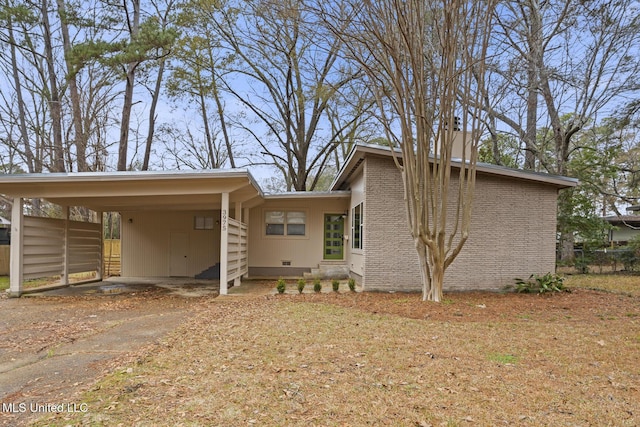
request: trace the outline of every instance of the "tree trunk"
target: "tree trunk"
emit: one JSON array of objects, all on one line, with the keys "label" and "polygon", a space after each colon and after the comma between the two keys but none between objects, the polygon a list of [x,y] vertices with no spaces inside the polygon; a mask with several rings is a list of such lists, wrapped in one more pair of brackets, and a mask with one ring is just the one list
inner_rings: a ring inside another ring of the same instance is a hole
[{"label": "tree trunk", "polygon": [[526,126],[525,159],[524,168],[530,170],[535,170],[535,166],[537,153],[535,147],[537,147],[537,135],[538,91],[538,66],[542,49],[540,45],[542,41],[542,31],[540,19],[540,12],[536,1],[532,1],[530,5],[530,25],[531,25],[527,63],[527,107]]},{"label": "tree trunk", "polygon": [[[117,169],[119,171],[125,171],[127,168],[128,143],[130,120],[133,102],[133,92],[135,80],[135,71],[140,62],[132,62],[126,65],[126,82],[122,112]],[[126,12],[126,17],[128,21],[130,34],[130,40],[134,40],[137,36],[139,32],[140,10],[140,0],[132,0],[133,7],[132,16],[130,16],[129,11]]]},{"label": "tree trunk", "polygon": [[214,73],[212,80],[212,93],[216,104],[218,117],[219,119],[227,151],[227,154],[231,168],[235,168],[236,166],[232,148],[231,140],[228,131],[224,113],[224,107],[220,98],[217,81],[216,80],[216,74]]},{"label": "tree trunk", "polygon": [[163,76],[165,65],[165,60],[163,57],[160,61],[157,78],[152,96],[152,100],[149,113],[149,124],[145,147],[145,151],[142,168],[144,171],[148,170],[153,139],[155,131],[156,109],[161,90]]},{"label": "tree trunk", "polygon": [[51,155],[52,159],[51,172],[65,172],[63,143],[62,130],[62,125],[61,102],[58,90],[57,79],[55,72],[55,61],[53,51],[48,13],[48,5],[47,0],[43,0],[41,7],[43,30],[43,38],[49,83],[49,107],[52,121],[53,143],[52,151]]},{"label": "tree trunk", "polygon": [[575,256],[574,247],[575,243],[574,234],[570,232],[560,232],[560,260],[564,262],[571,263],[575,262]]},{"label": "tree trunk", "polygon": [[13,33],[13,25],[11,19],[11,13],[8,16],[8,32],[11,55],[11,61],[12,71],[17,100],[19,125],[20,133],[24,149],[24,155],[27,165],[27,169],[29,173],[42,172],[42,166],[39,161],[37,165],[31,149],[26,121],[26,116],[24,102],[22,94],[22,86],[17,62],[17,58],[15,40]]},{"label": "tree trunk", "polygon": [[83,129],[82,116],[80,97],[77,84],[77,71],[70,59],[71,49],[71,45],[67,20],[67,12],[65,8],[64,0],[57,0],[58,12],[63,40],[63,45],[66,67],[67,65],[67,73],[66,77],[68,85],[72,108],[72,119],[74,128],[76,153],[77,170],[81,172],[88,171],[86,155],[87,138]]}]

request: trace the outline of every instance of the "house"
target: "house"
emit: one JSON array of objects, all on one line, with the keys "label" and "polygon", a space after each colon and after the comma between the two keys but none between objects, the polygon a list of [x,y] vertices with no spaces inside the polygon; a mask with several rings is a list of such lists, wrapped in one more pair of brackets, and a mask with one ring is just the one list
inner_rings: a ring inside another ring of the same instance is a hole
[{"label": "house", "polygon": [[[179,172],[173,171],[8,175],[0,176],[0,193],[12,199],[11,294],[21,295],[23,279],[60,275],[64,284],[71,273],[89,271],[102,272],[102,212],[121,213],[121,251],[122,275],[132,277],[194,277],[215,271],[220,279],[220,293],[225,294],[230,283],[239,285],[242,277],[350,276],[357,279],[365,290],[388,291],[415,291],[421,287],[416,253],[408,229],[400,174],[393,162],[390,148],[356,144],[327,192],[264,194],[247,169]],[[555,268],[556,208],[558,190],[576,185],[577,180],[482,164],[477,166],[477,180],[471,234],[463,250],[446,273],[445,288],[451,290],[496,289],[513,282],[513,278],[551,271]],[[35,218],[24,214],[24,198],[43,198],[63,207],[63,219]],[[82,206],[98,213],[96,223],[73,221],[68,218],[68,206]]]},{"label": "house", "polygon": [[10,221],[2,217],[0,217],[0,245],[9,245],[10,243]]},{"label": "house", "polygon": [[[632,240],[640,236],[640,215],[636,214],[630,215],[614,215],[603,217],[606,222],[614,227],[609,231],[608,240],[609,245],[614,246],[625,246]],[[637,206],[633,206],[626,211],[638,212]]]}]

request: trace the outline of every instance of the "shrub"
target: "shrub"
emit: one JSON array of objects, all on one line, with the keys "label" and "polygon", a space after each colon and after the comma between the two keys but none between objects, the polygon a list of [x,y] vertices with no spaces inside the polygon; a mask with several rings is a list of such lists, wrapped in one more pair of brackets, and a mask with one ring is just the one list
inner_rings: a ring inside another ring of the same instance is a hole
[{"label": "shrub", "polygon": [[348,286],[351,292],[355,292],[356,284],[356,282],[354,278],[349,278],[348,282]]},{"label": "shrub", "polygon": [[334,292],[338,292],[340,283],[338,280],[334,279],[332,282],[332,287]]},{"label": "shrub", "polygon": [[590,264],[588,259],[584,257],[580,257],[582,258],[577,258],[574,263],[574,266],[577,272],[581,274],[588,274],[589,272],[589,264]]},{"label": "shrub", "polygon": [[633,272],[637,270],[638,266],[638,258],[635,250],[629,247],[622,247],[623,251],[621,252],[620,259],[623,264],[625,270],[629,272]]},{"label": "shrub", "polygon": [[314,283],[313,286],[314,292],[319,293],[321,292],[322,286],[319,278],[315,278],[317,279],[314,279]]},{"label": "shrub", "polygon": [[556,274],[548,273],[542,276],[533,274],[530,276],[528,280],[524,280],[517,278],[515,280],[515,290],[519,293],[540,293],[569,291],[564,285],[564,277],[556,275]]},{"label": "shrub", "polygon": [[302,294],[306,285],[306,281],[302,278],[299,278],[297,284],[297,288],[299,293]]},{"label": "shrub", "polygon": [[286,288],[286,282],[283,280],[285,279],[280,278],[277,282],[276,288],[278,292],[278,293],[282,294],[285,292]]}]

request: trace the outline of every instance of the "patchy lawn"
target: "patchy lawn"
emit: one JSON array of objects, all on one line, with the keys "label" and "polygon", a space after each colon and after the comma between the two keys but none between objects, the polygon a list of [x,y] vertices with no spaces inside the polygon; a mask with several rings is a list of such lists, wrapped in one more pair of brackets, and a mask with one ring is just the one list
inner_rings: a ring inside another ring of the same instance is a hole
[{"label": "patchy lawn", "polygon": [[[634,426],[640,424],[640,297],[625,290],[623,294],[575,288],[584,276],[575,276],[569,283],[574,292],[549,295],[470,293],[446,294],[443,304],[423,303],[417,294],[313,294],[211,299],[195,302],[193,318],[150,351],[137,356],[138,363],[121,364],[89,391],[73,399],[87,411],[48,416],[35,425],[244,425],[345,426],[378,425],[432,426],[483,425],[601,425]],[[597,287],[590,281],[585,288]]]},{"label": "patchy lawn", "polygon": [[627,293],[631,295],[640,296],[640,275],[628,275],[620,274],[609,274],[605,275],[593,274],[584,274],[567,276],[564,283],[570,287],[578,287],[588,289],[595,289],[613,292]]}]

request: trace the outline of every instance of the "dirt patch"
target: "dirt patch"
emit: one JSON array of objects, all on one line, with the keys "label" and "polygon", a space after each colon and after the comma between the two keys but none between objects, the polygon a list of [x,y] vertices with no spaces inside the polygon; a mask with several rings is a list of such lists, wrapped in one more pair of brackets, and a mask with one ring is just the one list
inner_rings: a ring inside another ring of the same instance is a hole
[{"label": "dirt patch", "polygon": [[443,304],[425,303],[415,294],[340,293],[262,296],[254,298],[201,301],[193,307],[194,315],[143,359],[110,375],[80,398],[90,409],[83,414],[61,414],[41,420],[35,425],[137,425],[321,425],[334,426],[357,425],[609,425],[632,426],[640,424],[640,373],[636,362],[640,347],[640,297],[575,288],[571,293],[544,295],[477,293],[446,294]]},{"label": "dirt patch", "polygon": [[107,292],[94,295],[10,299],[0,298],[0,402],[5,405],[0,412],[0,425],[22,425],[42,411],[42,407],[34,412],[30,405],[72,403],[79,392],[87,389],[100,377],[110,372],[118,365],[130,363],[167,333],[178,327],[189,315],[191,305],[199,299],[188,299],[174,295],[163,289],[148,287],[138,291],[125,293]]}]

